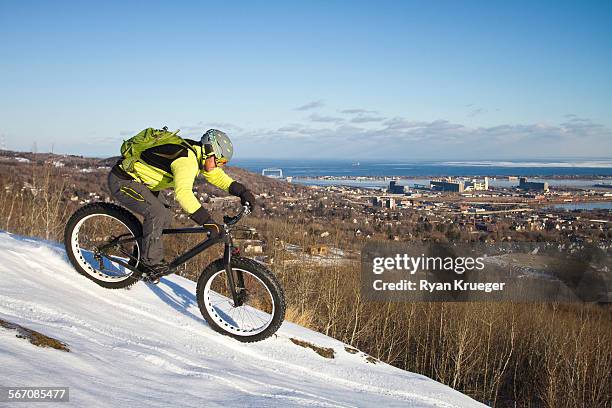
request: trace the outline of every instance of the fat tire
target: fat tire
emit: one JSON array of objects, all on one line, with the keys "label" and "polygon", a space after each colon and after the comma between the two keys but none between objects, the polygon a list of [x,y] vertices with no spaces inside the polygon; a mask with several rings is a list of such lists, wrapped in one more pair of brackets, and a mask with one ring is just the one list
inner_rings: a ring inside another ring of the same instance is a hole
[{"label": "fat tire", "polygon": [[138,282],[142,273],[143,272],[133,271],[131,276],[123,280],[116,282],[110,282],[97,279],[82,268],[78,262],[72,249],[71,242],[73,231],[80,220],[90,215],[97,214],[101,214],[110,216],[122,222],[130,231],[134,236],[138,237],[142,236],[142,224],[131,212],[124,208],[113,203],[95,202],[86,205],[80,208],[71,216],[66,225],[64,233],[64,244],[69,260],[78,273],[93,281],[103,287],[111,289],[117,289],[126,288]]},{"label": "fat tire", "polygon": [[232,257],[231,261],[232,267],[250,272],[261,280],[268,288],[272,296],[275,306],[275,311],[270,324],[266,329],[261,332],[251,336],[241,336],[230,333],[223,329],[209,314],[204,301],[204,289],[208,281],[216,273],[225,268],[223,259],[218,259],[209,264],[199,276],[196,290],[198,305],[203,316],[212,329],[222,334],[232,337],[237,340],[245,343],[256,342],[266,339],[275,333],[281,325],[285,316],[286,304],[283,290],[275,275],[263,265],[251,259],[242,257]]}]

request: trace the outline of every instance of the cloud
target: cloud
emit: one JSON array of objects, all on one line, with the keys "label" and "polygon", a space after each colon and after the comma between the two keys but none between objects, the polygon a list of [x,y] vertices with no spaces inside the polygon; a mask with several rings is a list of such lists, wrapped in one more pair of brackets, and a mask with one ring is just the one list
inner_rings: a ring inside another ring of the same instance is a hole
[{"label": "cloud", "polygon": [[181,134],[192,133],[196,132],[194,133],[200,132],[198,133],[203,133],[203,127],[201,126],[190,126],[184,125],[186,126],[181,126],[178,128],[182,131],[180,132]]},{"label": "cloud", "polygon": [[355,123],[359,123],[378,122],[382,121],[385,119],[384,117],[374,116],[362,115],[357,116],[351,119],[351,122]]},{"label": "cloud", "polygon": [[302,124],[293,123],[293,124],[286,125],[279,128],[278,129],[279,132],[295,132],[300,130],[304,127],[303,126]]},{"label": "cloud", "polygon": [[373,110],[369,110],[358,108],[354,108],[356,109],[349,109],[341,110],[338,112],[345,114],[374,114],[379,112]]},{"label": "cloud", "polygon": [[575,135],[580,135],[583,137],[596,137],[601,135],[605,135],[612,136],[609,130],[604,125],[595,123],[591,120],[586,118],[572,117],[569,121],[565,122],[560,125],[562,130],[564,134]]},{"label": "cloud", "polygon": [[504,124],[486,127],[474,127],[446,120],[422,121],[399,117],[390,118],[363,126],[359,123],[337,121],[337,118],[312,115],[311,123],[286,125],[275,129],[258,129],[241,139],[254,144],[250,150],[254,155],[260,148],[268,154],[275,152],[280,157],[312,155],[312,157],[377,158],[381,157],[430,159],[435,158],[453,159],[472,158],[540,158],[554,156],[598,156],[612,149],[612,131],[604,125],[595,123],[588,119],[575,117],[558,124],[537,123],[527,124]]},{"label": "cloud", "polygon": [[339,123],[343,121],[344,121],[344,119],[339,117],[327,116],[325,116],[317,114],[312,114],[307,118],[310,120],[314,122],[333,123]]},{"label": "cloud", "polygon": [[210,122],[200,121],[193,125],[183,125],[178,128],[182,131],[178,135],[189,138],[199,138],[206,130],[211,129],[218,129],[228,133],[231,136],[238,133],[242,132],[243,130],[240,126],[227,122]]},{"label": "cloud", "polygon": [[324,102],[321,100],[317,100],[298,107],[294,109],[300,111],[304,111],[319,108],[323,106],[324,106]]},{"label": "cloud", "polygon": [[206,122],[202,124],[202,129],[207,130],[210,128],[215,128],[220,130],[233,131],[240,131],[243,129],[239,126],[231,123],[225,122]]},{"label": "cloud", "polygon": [[[253,157],[298,157],[364,159],[370,158],[433,159],[456,160],[467,159],[490,160],[502,158],[541,158],[554,156],[599,157],[612,149],[612,130],[606,126],[574,114],[567,114],[557,123],[504,123],[493,126],[476,126],[444,119],[432,120],[420,120],[403,116],[387,117],[374,111],[360,108],[338,110],[348,116],[328,114],[321,112],[307,112],[301,119],[256,129],[223,122],[199,122],[194,126],[183,126],[184,136],[189,137],[192,131],[199,135],[208,128],[217,128],[227,131],[236,141],[237,154]],[[323,106],[323,101],[314,101],[297,109],[308,110]],[[471,116],[482,114],[485,110],[474,105]]]}]

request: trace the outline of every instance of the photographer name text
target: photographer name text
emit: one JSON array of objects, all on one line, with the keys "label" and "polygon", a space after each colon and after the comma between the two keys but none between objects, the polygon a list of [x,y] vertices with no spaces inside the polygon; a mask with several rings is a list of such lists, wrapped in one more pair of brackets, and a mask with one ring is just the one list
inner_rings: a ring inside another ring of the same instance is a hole
[{"label": "photographer name text", "polygon": [[452,282],[430,282],[424,279],[416,281],[406,280],[402,280],[398,282],[385,282],[381,280],[377,280],[373,281],[373,289],[376,291],[423,291],[431,293],[436,292],[459,291],[479,291],[488,293],[498,291],[504,291],[505,282],[466,282],[460,279],[453,280]]}]

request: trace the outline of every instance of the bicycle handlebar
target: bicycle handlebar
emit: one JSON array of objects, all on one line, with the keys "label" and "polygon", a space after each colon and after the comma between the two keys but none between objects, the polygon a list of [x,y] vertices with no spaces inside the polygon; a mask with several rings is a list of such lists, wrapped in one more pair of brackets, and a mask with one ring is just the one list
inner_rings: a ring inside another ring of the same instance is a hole
[{"label": "bicycle handlebar", "polygon": [[250,210],[249,206],[245,205],[244,205],[240,211],[234,216],[223,215],[223,222],[228,226],[234,225],[235,224],[244,216],[249,214]]}]

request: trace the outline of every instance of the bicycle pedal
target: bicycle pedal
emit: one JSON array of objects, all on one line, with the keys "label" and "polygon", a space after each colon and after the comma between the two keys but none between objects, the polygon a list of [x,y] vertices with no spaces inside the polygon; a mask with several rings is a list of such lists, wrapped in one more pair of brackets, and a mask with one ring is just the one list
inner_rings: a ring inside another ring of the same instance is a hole
[{"label": "bicycle pedal", "polygon": [[141,280],[146,283],[151,283],[157,285],[160,281],[161,276],[151,275],[147,274],[141,276]]},{"label": "bicycle pedal", "polygon": [[167,267],[167,268],[155,270],[150,272],[147,272],[143,273],[142,278],[145,282],[148,282],[156,284],[159,283],[161,277],[165,276],[170,275],[176,272],[176,268]]}]

